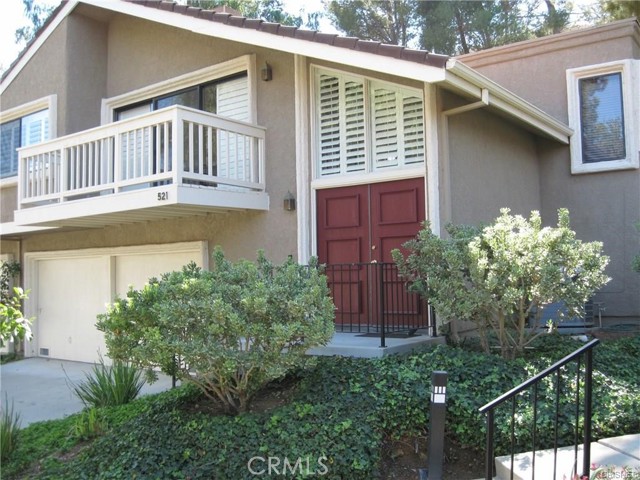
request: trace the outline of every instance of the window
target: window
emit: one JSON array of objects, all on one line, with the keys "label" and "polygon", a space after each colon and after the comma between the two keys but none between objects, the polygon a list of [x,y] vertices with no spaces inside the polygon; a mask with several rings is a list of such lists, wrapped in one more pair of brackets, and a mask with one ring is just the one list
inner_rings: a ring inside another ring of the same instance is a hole
[{"label": "window", "polygon": [[179,105],[197,109],[239,120],[249,121],[249,93],[248,78],[246,74],[191,87],[177,92],[172,92],[131,105],[127,105],[114,110],[115,120],[121,120],[131,118],[155,110],[175,105]]},{"label": "window", "polygon": [[634,168],[638,168],[640,137],[637,113],[632,101],[639,98],[638,83],[638,61],[625,60],[602,65],[573,69],[567,72],[569,103],[569,123],[575,132],[571,140],[572,173],[584,173]]},{"label": "window", "polygon": [[18,175],[18,148],[42,142],[49,139],[49,110],[46,109],[0,124],[0,178],[5,178]]},{"label": "window", "polygon": [[425,149],[424,140],[424,111],[422,93],[417,90],[332,71],[315,69],[315,104],[317,172],[319,177],[358,172],[362,173],[407,167],[424,162]]}]

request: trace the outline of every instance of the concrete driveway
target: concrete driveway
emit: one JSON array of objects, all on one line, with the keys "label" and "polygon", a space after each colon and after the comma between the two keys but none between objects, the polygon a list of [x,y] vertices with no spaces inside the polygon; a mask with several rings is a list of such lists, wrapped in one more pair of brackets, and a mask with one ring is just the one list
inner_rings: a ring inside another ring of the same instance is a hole
[{"label": "concrete driveway", "polygon": [[[87,373],[91,372],[93,364],[41,358],[28,358],[0,366],[0,389],[1,395],[0,402],[4,408],[8,399],[9,405],[13,402],[14,411],[20,412],[21,424],[22,428],[34,422],[62,418],[82,410],[84,406],[80,400],[73,394],[69,386],[70,381],[77,384],[85,379]],[[151,385],[145,383],[140,394],[158,393],[171,388],[171,378],[163,375],[159,375],[159,380]]]}]

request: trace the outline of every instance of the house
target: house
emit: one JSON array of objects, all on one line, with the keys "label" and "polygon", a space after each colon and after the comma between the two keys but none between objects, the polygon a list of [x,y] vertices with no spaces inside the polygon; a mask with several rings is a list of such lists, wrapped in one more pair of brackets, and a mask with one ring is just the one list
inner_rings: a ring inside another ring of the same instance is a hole
[{"label": "house", "polygon": [[[221,245],[229,258],[253,258],[260,247],[276,262],[291,256],[304,264],[313,254],[329,265],[382,264],[390,260],[389,251],[414,236],[425,218],[439,231],[448,222],[474,222],[493,219],[505,205],[518,214],[541,209],[547,222],[554,223],[556,207],[570,207],[574,225],[584,239],[603,239],[612,258],[613,283],[601,294],[610,315],[640,317],[640,280],[625,271],[638,241],[630,230],[640,215],[640,171],[638,167],[638,89],[638,24],[634,21],[620,22],[612,47],[623,68],[625,120],[629,158],[601,161],[593,173],[575,158],[575,137],[565,98],[566,84],[554,80],[542,95],[533,86],[534,73],[513,84],[499,74],[502,56],[481,53],[461,60],[405,48],[322,33],[157,1],[147,2],[71,0],[62,4],[3,77],[1,84],[1,255],[22,262],[24,287],[31,291],[25,314],[36,317],[33,340],[25,345],[26,355],[89,361],[105,350],[102,336],[95,328],[95,318],[113,298],[155,276],[193,261],[206,268],[212,246]],[[347,269],[333,272],[334,295],[342,302],[337,321],[340,327],[360,325],[372,311],[368,280]],[[556,64],[541,53],[533,62],[546,61],[570,72],[579,65]],[[425,307],[413,299],[401,309],[418,314]],[[585,65],[599,65],[603,60],[585,55]],[[505,49],[505,57],[516,63],[518,55]],[[582,51],[583,40],[565,46]]]}]

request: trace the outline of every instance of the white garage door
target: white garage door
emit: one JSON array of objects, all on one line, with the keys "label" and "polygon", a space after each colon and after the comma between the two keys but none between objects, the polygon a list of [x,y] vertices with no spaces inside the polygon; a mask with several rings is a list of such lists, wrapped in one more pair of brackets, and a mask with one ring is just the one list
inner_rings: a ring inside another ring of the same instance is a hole
[{"label": "white garage door", "polygon": [[105,312],[105,305],[113,300],[114,293],[122,297],[126,294],[130,285],[136,288],[142,287],[150,277],[158,277],[163,273],[180,269],[192,260],[202,267],[203,257],[202,242],[194,242],[198,248],[174,251],[157,252],[143,253],[139,250],[132,252],[121,249],[108,253],[103,251],[91,256],[37,259],[34,264],[37,283],[36,305],[32,305],[32,315],[36,315],[35,332],[36,336],[30,353],[51,358],[90,362],[98,361],[100,355],[107,357],[103,334],[95,328],[96,316]]}]

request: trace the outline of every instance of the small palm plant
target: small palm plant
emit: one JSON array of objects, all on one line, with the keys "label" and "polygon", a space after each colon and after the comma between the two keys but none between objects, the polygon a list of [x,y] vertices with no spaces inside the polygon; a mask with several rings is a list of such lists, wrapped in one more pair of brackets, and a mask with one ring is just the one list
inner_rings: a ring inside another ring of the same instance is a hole
[{"label": "small palm plant", "polygon": [[95,364],[91,372],[87,374],[85,380],[77,385],[70,381],[70,387],[76,396],[88,407],[101,407],[121,405],[128,403],[136,398],[145,382],[141,371],[122,361],[116,361],[111,365],[106,365],[102,357],[99,363]]},{"label": "small palm plant", "polygon": [[5,408],[3,408],[0,414],[0,462],[3,463],[7,461],[16,447],[19,439],[20,427],[20,417],[19,413],[15,412],[13,407],[13,403],[9,406],[7,398],[5,396]]}]

